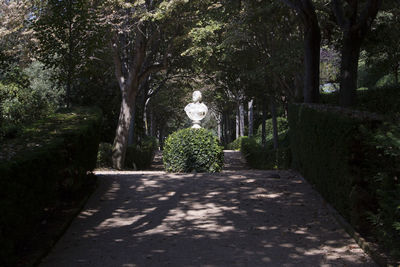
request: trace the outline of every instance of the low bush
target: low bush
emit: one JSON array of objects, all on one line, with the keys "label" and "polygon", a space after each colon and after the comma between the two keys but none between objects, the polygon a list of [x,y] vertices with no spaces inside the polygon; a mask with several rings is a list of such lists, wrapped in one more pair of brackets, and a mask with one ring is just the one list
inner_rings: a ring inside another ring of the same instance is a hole
[{"label": "low bush", "polygon": [[246,160],[247,164],[251,167],[257,169],[286,169],[290,167],[291,155],[289,145],[289,139],[286,131],[279,136],[278,147],[276,151],[273,146],[273,142],[271,139],[266,142],[265,149],[259,142],[256,138],[243,138],[241,144],[241,150],[242,154]]},{"label": "low bush", "polygon": [[217,137],[213,135],[211,131],[204,129],[196,129],[188,128],[172,133],[167,139],[164,146],[163,158],[165,169],[170,172],[190,172],[194,171],[199,172],[218,172],[222,170],[223,164],[223,148],[219,144]]},{"label": "low bush", "polygon": [[125,168],[131,168],[137,170],[142,170],[150,168],[152,162],[154,158],[155,152],[158,146],[157,138],[151,137],[144,137],[138,144],[130,146],[127,149],[125,163]]},{"label": "low bush", "polygon": [[291,155],[289,146],[288,129],[288,122],[286,118],[282,117],[277,117],[278,135],[278,149],[274,149],[273,140],[273,130],[272,119],[266,120],[266,141],[265,148],[262,144],[262,125],[259,126],[255,137],[251,138],[242,139],[240,149],[249,166],[256,169],[287,169],[290,165]]},{"label": "low bush", "polygon": [[247,138],[245,136],[244,137],[240,137],[235,140],[227,145],[227,149],[230,150],[240,150],[242,141],[243,138]]},{"label": "low bush", "polygon": [[301,172],[308,181],[313,184],[322,195],[329,202],[359,231],[365,233],[375,233],[375,237],[392,250],[392,254],[399,257],[400,237],[400,203],[399,199],[400,189],[399,183],[400,171],[400,129],[396,126],[387,126],[371,114],[320,105],[298,105],[294,104],[289,107],[290,136],[293,167]]},{"label": "low bush", "polygon": [[95,167],[99,138],[99,131],[101,119],[101,113],[98,109],[80,108],[51,115],[22,129],[22,133],[16,138],[8,140],[0,145],[0,225],[0,266],[15,266],[16,256],[22,248],[24,237],[35,231],[35,227],[40,223],[40,219],[46,207],[51,206],[61,198],[72,197],[81,187],[85,182],[86,174]]}]

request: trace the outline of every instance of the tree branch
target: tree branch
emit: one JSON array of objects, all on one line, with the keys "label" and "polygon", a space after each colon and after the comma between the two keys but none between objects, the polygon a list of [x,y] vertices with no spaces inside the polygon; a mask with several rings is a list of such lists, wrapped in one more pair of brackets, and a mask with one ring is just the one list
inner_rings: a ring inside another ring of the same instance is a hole
[{"label": "tree branch", "polygon": [[143,80],[144,80],[150,75],[154,73],[158,72],[164,69],[166,69],[166,65],[164,64],[155,64],[150,66],[140,74],[138,80],[140,84]]},{"label": "tree branch", "polygon": [[152,91],[152,92],[147,94],[146,98],[148,98],[148,99],[156,95],[161,89],[170,78],[169,75],[169,71],[167,71],[166,76],[160,83],[157,87],[157,88]]}]

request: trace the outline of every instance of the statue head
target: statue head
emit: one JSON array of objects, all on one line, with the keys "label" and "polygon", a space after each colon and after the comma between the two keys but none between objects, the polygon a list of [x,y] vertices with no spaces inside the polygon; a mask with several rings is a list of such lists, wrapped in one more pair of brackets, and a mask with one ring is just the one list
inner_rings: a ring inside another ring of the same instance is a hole
[{"label": "statue head", "polygon": [[200,91],[194,91],[193,94],[192,98],[193,102],[200,102],[202,99],[202,95]]}]

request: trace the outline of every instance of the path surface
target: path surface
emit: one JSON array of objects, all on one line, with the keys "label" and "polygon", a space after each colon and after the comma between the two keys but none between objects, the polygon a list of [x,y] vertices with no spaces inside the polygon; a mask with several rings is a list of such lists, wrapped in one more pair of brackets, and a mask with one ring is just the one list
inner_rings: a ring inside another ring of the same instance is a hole
[{"label": "path surface", "polygon": [[226,170],[219,174],[167,174],[160,171],[138,172],[98,172],[100,185],[81,213],[74,221],[69,229],[40,266],[240,266],[375,266],[372,261],[338,225],[317,193],[302,179],[287,171],[255,171],[246,169],[237,153],[227,151],[226,160],[230,161]]}]

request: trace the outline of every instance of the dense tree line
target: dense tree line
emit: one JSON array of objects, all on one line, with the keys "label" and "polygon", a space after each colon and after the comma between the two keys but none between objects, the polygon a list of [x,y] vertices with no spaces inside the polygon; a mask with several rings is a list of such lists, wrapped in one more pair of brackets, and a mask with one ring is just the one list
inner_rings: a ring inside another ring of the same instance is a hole
[{"label": "dense tree line", "polygon": [[400,55],[398,47],[400,7],[396,1],[369,0],[266,0],[252,1],[170,0],[117,1],[107,0],[11,0],[0,3],[0,72],[1,128],[33,119],[42,112],[52,112],[61,107],[92,104],[101,106],[105,114],[104,141],[113,141],[113,159],[115,168],[122,169],[127,145],[139,141],[142,135],[156,135],[162,144],[164,137],[174,130],[188,125],[182,109],[189,100],[192,89],[202,89],[211,112],[206,124],[214,129],[219,138],[226,144],[241,136],[254,134],[261,124],[261,139],[265,140],[265,121],[271,117],[274,127],[274,144],[277,149],[277,116],[285,116],[288,102],[317,103],[323,86],[330,84],[339,89],[341,105],[349,107],[356,103],[355,93],[359,85],[373,86],[383,77],[393,77],[393,82],[398,83]]}]

